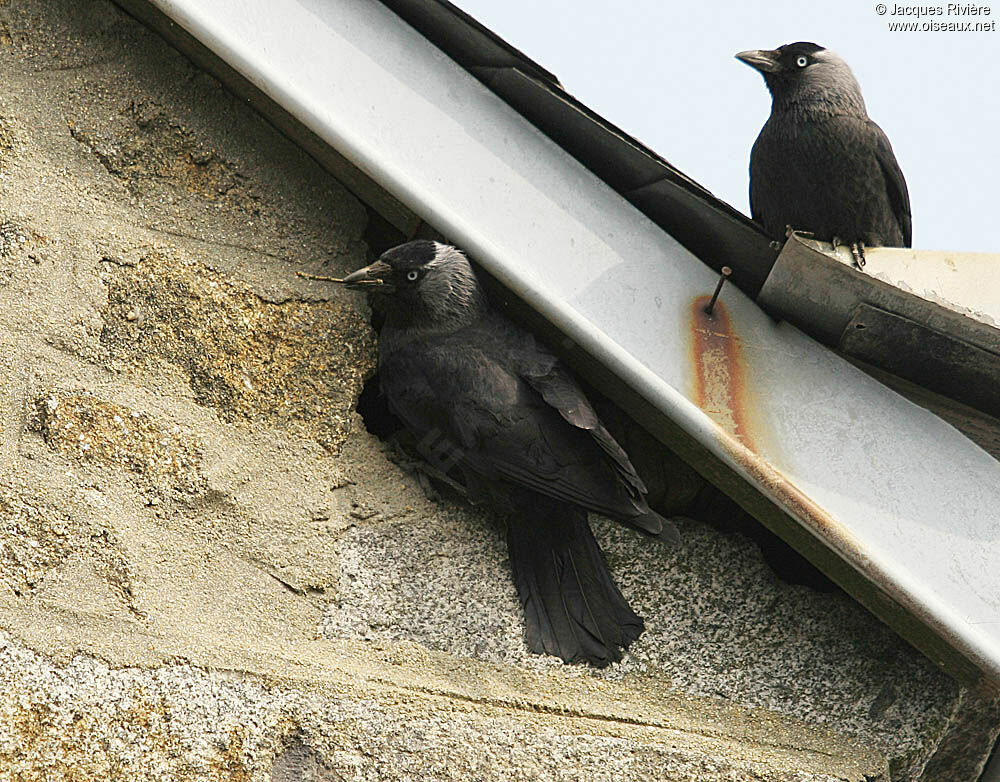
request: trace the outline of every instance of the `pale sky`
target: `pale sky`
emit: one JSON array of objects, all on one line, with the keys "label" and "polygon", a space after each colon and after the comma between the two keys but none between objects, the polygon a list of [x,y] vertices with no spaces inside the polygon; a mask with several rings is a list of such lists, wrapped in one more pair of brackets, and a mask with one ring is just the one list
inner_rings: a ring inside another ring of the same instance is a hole
[{"label": "pale sky", "polygon": [[[770,97],[760,75],[732,57],[736,52],[805,40],[831,48],[849,63],[860,83],[871,117],[887,132],[907,181],[912,204],[915,248],[1000,252],[1000,0],[988,16],[961,16],[945,14],[931,17],[893,16],[894,2],[888,1],[886,15],[876,14],[876,2],[848,0],[803,3],[780,0],[759,8],[746,3],[707,1],[682,4],[650,0],[603,3],[587,0],[455,0],[460,7],[554,74],[571,94],[648,146],[725,201],[748,214],[748,153],[770,110]],[[994,22],[995,30],[984,32],[892,32],[888,28],[890,21]]]}]

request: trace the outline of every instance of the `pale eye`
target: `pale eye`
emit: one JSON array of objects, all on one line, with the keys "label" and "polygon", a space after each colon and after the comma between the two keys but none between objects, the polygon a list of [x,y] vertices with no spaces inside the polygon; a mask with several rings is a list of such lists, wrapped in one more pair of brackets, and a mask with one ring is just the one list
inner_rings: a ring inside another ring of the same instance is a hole
[{"label": "pale eye", "polygon": [[419,275],[416,270],[411,270],[406,275],[408,280],[412,282],[412,281],[416,281]]},{"label": "pale eye", "polygon": [[796,60],[796,65],[800,68],[805,68],[808,63],[808,59],[804,56],[799,56]]}]

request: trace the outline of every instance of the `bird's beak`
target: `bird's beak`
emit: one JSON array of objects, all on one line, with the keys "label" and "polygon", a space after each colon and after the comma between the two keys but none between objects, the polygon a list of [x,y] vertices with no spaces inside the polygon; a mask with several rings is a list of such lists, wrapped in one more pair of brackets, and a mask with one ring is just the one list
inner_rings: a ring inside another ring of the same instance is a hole
[{"label": "bird's beak", "polygon": [[781,66],[778,60],[778,52],[774,50],[748,50],[736,54],[735,58],[741,61],[762,73],[773,73],[781,70]]},{"label": "bird's beak", "polygon": [[385,279],[392,272],[392,267],[383,261],[378,260],[373,263],[354,272],[341,279],[340,283],[351,289],[360,290],[386,285]]}]

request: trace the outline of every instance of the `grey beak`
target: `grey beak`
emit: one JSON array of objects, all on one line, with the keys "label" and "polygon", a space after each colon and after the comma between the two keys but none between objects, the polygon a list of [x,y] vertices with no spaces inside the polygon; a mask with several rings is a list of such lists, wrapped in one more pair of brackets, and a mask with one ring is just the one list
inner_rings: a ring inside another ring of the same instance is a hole
[{"label": "grey beak", "polygon": [[747,50],[736,54],[735,58],[741,61],[762,73],[773,73],[781,70],[781,66],[778,60],[778,52],[774,50]]},{"label": "grey beak", "polygon": [[385,284],[384,278],[391,272],[391,267],[383,261],[379,260],[367,266],[357,270],[340,280],[340,283],[349,288],[356,289],[363,289]]}]

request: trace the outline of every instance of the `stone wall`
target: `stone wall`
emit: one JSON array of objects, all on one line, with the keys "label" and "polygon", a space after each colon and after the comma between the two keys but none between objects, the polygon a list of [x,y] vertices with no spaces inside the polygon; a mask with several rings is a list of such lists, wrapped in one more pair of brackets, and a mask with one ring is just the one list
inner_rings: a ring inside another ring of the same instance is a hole
[{"label": "stone wall", "polygon": [[342,186],[219,85],[107,2],[92,0],[9,0],[0,3],[0,679],[0,780],[563,779],[974,780],[998,728],[996,701],[956,685],[848,598],[781,582],[748,539],[696,522],[683,522],[681,547],[669,550],[600,519],[593,522],[616,579],[648,628],[620,665],[598,672],[527,654],[521,638],[521,617],[495,518],[453,499],[431,502],[384,444],[368,433],[354,409],[364,381],[374,370],[375,338],[363,300],[295,276],[295,270],[339,274],[365,262],[367,211]]}]

